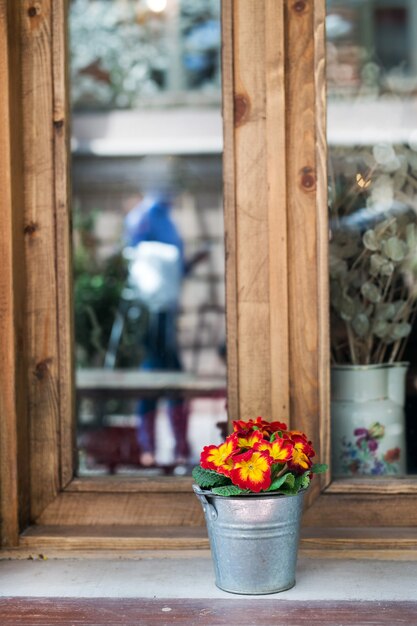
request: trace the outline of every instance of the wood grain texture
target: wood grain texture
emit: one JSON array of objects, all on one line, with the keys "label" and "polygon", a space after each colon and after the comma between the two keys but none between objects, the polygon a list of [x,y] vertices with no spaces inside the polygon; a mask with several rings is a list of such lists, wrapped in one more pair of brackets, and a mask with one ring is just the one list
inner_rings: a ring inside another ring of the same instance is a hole
[{"label": "wood grain texture", "polygon": [[36,519],[47,504],[55,498],[60,486],[59,465],[59,357],[57,327],[57,290],[55,232],[55,173],[53,149],[54,141],[52,79],[51,0],[41,0],[35,4],[30,0],[25,0],[18,4],[21,12],[22,88],[24,98],[23,121],[24,160],[23,165],[25,235],[25,260],[28,270],[26,288],[26,338],[28,350],[27,386],[29,394],[31,492],[31,520]]},{"label": "wood grain texture", "polygon": [[391,526],[399,528],[404,527],[417,526],[417,509],[415,496],[392,493],[388,494],[381,494],[377,492],[342,494],[329,494],[325,491],[304,514],[303,519],[305,526],[316,526],[345,527],[348,522],[351,527],[364,527],[368,526],[377,527]]},{"label": "wood grain texture", "polygon": [[67,552],[77,550],[111,550],[121,553],[125,556],[127,551],[154,550],[187,550],[208,549],[209,545],[206,528],[201,526],[190,527],[180,526],[145,526],[141,525],[113,526],[90,525],[86,526],[43,526],[37,525],[30,528],[22,535],[19,550],[34,553],[40,550],[44,550],[44,555],[49,557],[49,550],[59,549]]},{"label": "wood grain texture", "polygon": [[86,478],[75,478],[66,488],[66,492],[83,492],[100,493],[104,492],[113,493],[171,493],[175,492],[182,493],[192,493],[192,488],[193,480],[191,476],[181,477],[165,477],[145,478],[131,477],[109,476]]},{"label": "wood grain texture", "polygon": [[14,378],[13,384],[15,389],[16,417],[18,459],[19,527],[24,529],[30,522],[30,448],[28,408],[29,396],[27,381],[28,364],[26,322],[26,292],[27,272],[25,254],[26,231],[23,168],[23,112],[24,104],[22,78],[21,15],[20,4],[7,0],[7,14],[9,30],[8,48],[9,58],[9,85],[10,119],[12,180],[11,181],[12,201],[7,210],[11,213],[13,225],[13,289],[14,311],[14,343],[16,352]]},{"label": "wood grain texture", "polygon": [[[229,323],[236,321],[236,340],[237,358],[232,366],[238,369],[238,406],[233,405],[242,419],[259,415],[276,420],[287,420],[289,403],[287,316],[287,279],[285,163],[284,65],[283,12],[281,3],[248,1],[233,3],[233,77],[233,90],[224,94],[230,122],[231,98],[234,106],[234,132],[225,134],[226,175],[232,172],[234,179],[225,190],[226,215],[233,237],[228,243],[227,266],[232,273],[237,313]],[[228,197],[230,187],[233,193]]]},{"label": "wood grain texture", "polygon": [[204,524],[202,507],[193,492],[183,493],[174,491],[170,493],[112,493],[66,492],[61,493],[47,506],[39,517],[37,523],[44,525],[61,525],[65,526],[76,525],[123,525],[190,526],[200,526]]},{"label": "wood grain texture", "polygon": [[288,293],[287,226],[287,211],[286,162],[283,158],[286,148],[285,110],[286,106],[285,91],[285,39],[283,3],[272,0],[265,0],[265,69],[266,91],[266,133],[268,209],[269,293],[269,307],[270,365],[271,387],[269,392],[271,399],[271,416],[289,423],[289,392]]},{"label": "wood grain texture", "polygon": [[[331,466],[331,456],[330,443],[331,439],[330,424],[330,338],[328,253],[329,247],[328,200],[327,165],[326,106],[327,102],[325,28],[326,6],[324,2],[314,2],[314,15],[313,19],[314,39],[315,120],[316,148],[316,203],[317,225],[317,257],[318,291],[317,305],[318,315],[318,380],[320,431],[320,461]],[[320,484],[322,490],[330,483],[331,473],[320,474]]]},{"label": "wood grain texture", "polygon": [[0,231],[0,256],[2,268],[0,275],[0,335],[2,339],[2,348],[0,352],[0,521],[0,545],[7,546],[17,545],[18,539],[18,489],[17,466],[17,411],[15,390],[16,372],[16,356],[14,336],[15,322],[13,262],[13,224],[11,208],[13,203],[12,143],[13,139],[11,124],[12,117],[10,108],[12,101],[10,92],[8,43],[10,34],[7,16],[7,0],[0,0],[0,83],[2,87],[0,94],[0,211],[2,218],[2,225]]},{"label": "wood grain texture", "polygon": [[417,482],[415,478],[409,477],[410,478],[376,479],[363,478],[353,479],[338,479],[332,482],[326,489],[326,495],[341,494],[364,494],[369,493],[391,495],[400,495],[400,494],[417,497]]},{"label": "wood grain texture", "polygon": [[[290,401],[292,426],[307,433],[314,443],[320,460],[321,456],[320,419],[324,418],[328,411],[327,382],[329,361],[323,316],[327,316],[326,299],[327,269],[324,280],[322,274],[326,262],[327,230],[323,232],[328,207],[317,205],[325,199],[325,141],[322,135],[324,129],[320,127],[320,140],[317,142],[317,129],[323,124],[322,113],[318,116],[317,103],[323,100],[323,58],[322,29],[315,37],[315,29],[322,20],[315,9],[317,3],[310,1],[296,3],[291,0],[285,0],[286,42],[287,143],[288,233],[290,384]],[[321,481],[315,481],[308,495],[308,502],[312,502],[320,493]]]},{"label": "wood grain texture", "polygon": [[57,624],[86,625],[132,625],[143,626],[175,624],[179,626],[194,624],[213,626],[228,626],[235,624],[242,626],[280,624],[287,626],[332,626],[336,624],[347,626],[386,625],[390,626],[415,624],[417,620],[417,602],[394,602],[304,601],[292,602],[288,600],[270,599],[244,599],[232,596],[226,599],[198,599],[94,598],[0,598],[0,609],[2,616],[2,624],[16,626],[31,625],[53,626]]},{"label": "wood grain texture", "polygon": [[225,246],[225,278],[226,300],[227,364],[227,405],[229,425],[231,431],[231,421],[239,415],[239,381],[238,358],[238,332],[237,280],[236,245],[237,234],[236,229],[235,156],[234,129],[234,102],[233,34],[234,30],[233,15],[233,0],[223,0],[221,4],[222,16],[222,102],[224,148],[223,153],[223,187]]},{"label": "wood grain texture", "polygon": [[68,9],[66,0],[54,0],[51,7],[52,83],[53,113],[53,156],[54,178],[55,232],[55,252],[57,280],[58,376],[59,422],[59,447],[60,481],[61,487],[65,487],[73,477],[76,468],[75,411],[73,355],[74,347],[72,284],[73,285],[70,202],[71,194],[69,181],[70,137],[69,93],[67,73],[68,52],[66,19]]},{"label": "wood grain texture", "polygon": [[[42,558],[39,554],[51,558],[114,558],[122,554],[124,559],[136,559],[145,554],[147,559],[153,556],[171,558],[190,558],[205,551],[205,555],[210,558],[209,543],[205,527],[167,526],[103,526],[99,525],[77,526],[47,526],[35,525],[24,531],[19,548],[1,551],[1,558],[6,559]],[[417,528],[384,528],[376,527],[344,527],[338,528],[302,527],[299,552],[299,557],[386,560],[417,560]]]}]

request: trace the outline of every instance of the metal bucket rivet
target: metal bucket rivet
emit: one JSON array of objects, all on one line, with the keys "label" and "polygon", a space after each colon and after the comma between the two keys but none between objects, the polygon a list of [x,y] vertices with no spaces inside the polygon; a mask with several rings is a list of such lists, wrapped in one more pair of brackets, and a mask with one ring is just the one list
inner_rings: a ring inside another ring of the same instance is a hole
[{"label": "metal bucket rivet", "polygon": [[276,494],[249,494],[245,496],[229,497],[217,496],[194,485],[193,488],[202,505],[206,520],[217,586],[225,591],[241,594],[267,594],[286,590],[294,586],[304,492],[303,490],[293,497]]}]

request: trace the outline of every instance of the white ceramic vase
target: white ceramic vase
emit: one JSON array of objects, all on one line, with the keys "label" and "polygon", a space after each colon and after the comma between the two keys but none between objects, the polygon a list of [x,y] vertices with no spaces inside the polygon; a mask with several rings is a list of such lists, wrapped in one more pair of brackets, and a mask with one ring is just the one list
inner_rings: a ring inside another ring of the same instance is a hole
[{"label": "white ceramic vase", "polygon": [[405,418],[404,410],[405,396],[405,380],[408,364],[404,363],[361,366],[345,365],[332,367],[331,376],[331,389],[332,469],[334,477],[361,476],[403,476],[406,472]]}]

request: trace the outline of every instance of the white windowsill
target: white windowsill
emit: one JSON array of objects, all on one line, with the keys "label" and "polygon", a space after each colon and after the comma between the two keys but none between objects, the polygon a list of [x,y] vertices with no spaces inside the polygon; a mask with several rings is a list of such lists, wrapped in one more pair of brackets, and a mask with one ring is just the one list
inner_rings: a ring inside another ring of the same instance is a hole
[{"label": "white windowsill", "polygon": [[[221,591],[215,587],[209,551],[193,552],[144,552],[136,555],[134,559],[96,558],[82,559],[66,558],[42,560],[0,560],[0,597],[81,597],[96,598],[100,597],[131,598],[226,598],[241,597]],[[288,591],[262,597],[266,599],[282,599],[294,601],[311,600],[392,601],[416,601],[417,562],[405,561],[396,561],[312,559],[302,557],[298,562],[296,587]],[[259,596],[243,596],[247,598],[259,598]]]}]

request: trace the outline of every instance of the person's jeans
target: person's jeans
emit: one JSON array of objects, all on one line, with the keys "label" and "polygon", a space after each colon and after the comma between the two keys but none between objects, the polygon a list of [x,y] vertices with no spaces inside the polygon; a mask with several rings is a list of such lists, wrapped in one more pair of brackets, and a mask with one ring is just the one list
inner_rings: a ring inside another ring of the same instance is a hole
[{"label": "person's jeans", "polygon": [[[163,312],[151,314],[148,334],[146,340],[146,357],[140,368],[145,371],[182,371],[175,338],[175,329],[176,317],[175,312]],[[187,401],[183,398],[168,398],[168,412],[171,426],[175,440],[175,457],[189,457],[189,445],[187,439],[188,417],[189,412]],[[139,418],[137,430],[138,442],[142,452],[147,452],[155,454],[155,432],[158,398],[148,398],[138,401],[137,412]]]}]

